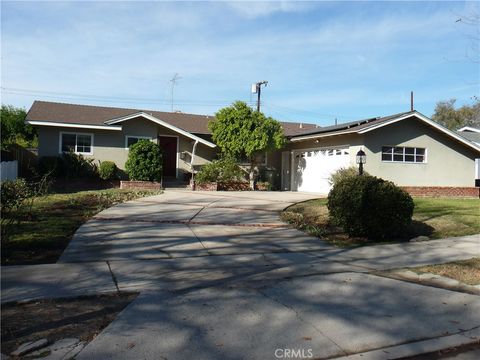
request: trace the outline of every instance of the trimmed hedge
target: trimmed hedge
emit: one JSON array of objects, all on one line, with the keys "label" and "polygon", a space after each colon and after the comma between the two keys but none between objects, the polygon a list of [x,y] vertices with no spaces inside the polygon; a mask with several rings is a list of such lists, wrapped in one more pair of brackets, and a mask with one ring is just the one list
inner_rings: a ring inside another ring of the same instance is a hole
[{"label": "trimmed hedge", "polygon": [[328,207],[333,224],[340,225],[349,236],[359,236],[374,240],[380,240],[402,237],[411,223],[415,203],[409,194],[391,182],[376,177],[363,175],[361,176],[347,177],[336,183],[328,195]]},{"label": "trimmed hedge", "polygon": [[162,152],[160,146],[149,140],[140,140],[136,143],[130,146],[128,157],[125,167],[127,174],[131,180],[144,181],[153,181],[160,182],[162,178]]},{"label": "trimmed hedge", "polygon": [[[348,167],[343,167],[331,174],[328,180],[330,184],[332,186],[339,182],[344,180],[345,179],[350,177],[354,177],[359,175],[359,171],[358,167],[352,166]],[[362,174],[367,176],[369,175],[366,171]]]}]

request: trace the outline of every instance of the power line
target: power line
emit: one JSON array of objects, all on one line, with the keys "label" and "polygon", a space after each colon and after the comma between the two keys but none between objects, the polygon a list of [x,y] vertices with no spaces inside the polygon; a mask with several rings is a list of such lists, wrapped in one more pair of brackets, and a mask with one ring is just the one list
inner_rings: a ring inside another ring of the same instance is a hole
[{"label": "power line", "polygon": [[[85,94],[62,92],[48,91],[28,89],[15,88],[1,87],[2,93],[29,96],[40,96],[50,98],[71,100],[76,99],[95,101],[112,102],[143,103],[169,105],[171,105],[171,101],[147,98],[134,98],[128,97],[108,96]],[[211,106],[222,106],[231,104],[234,100],[180,100],[175,103],[182,105]],[[252,104],[251,101],[246,100],[247,103]]]}]

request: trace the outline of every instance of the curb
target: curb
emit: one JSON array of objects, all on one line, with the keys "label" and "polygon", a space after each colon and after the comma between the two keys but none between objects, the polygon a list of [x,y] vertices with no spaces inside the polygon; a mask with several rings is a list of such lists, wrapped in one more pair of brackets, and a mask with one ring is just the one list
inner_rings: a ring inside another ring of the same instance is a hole
[{"label": "curb", "polygon": [[453,347],[456,347],[471,344],[480,341],[480,327],[455,334],[427,340],[422,340],[400,345],[393,346],[375,350],[350,355],[342,357],[335,358],[335,360],[376,360],[397,359],[405,357],[429,353],[438,351]]}]

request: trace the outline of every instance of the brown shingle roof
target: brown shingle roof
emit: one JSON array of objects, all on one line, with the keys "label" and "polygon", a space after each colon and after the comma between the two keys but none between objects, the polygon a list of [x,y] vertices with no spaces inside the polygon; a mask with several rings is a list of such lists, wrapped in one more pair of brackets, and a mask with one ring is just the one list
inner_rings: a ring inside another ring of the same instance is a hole
[{"label": "brown shingle roof", "polygon": [[[198,115],[193,114],[164,112],[148,110],[83,105],[49,102],[39,101],[35,101],[29,111],[27,115],[26,119],[30,121],[43,121],[74,124],[89,125],[105,125],[105,121],[129,115],[140,112],[144,112],[186,131],[196,134],[210,134],[207,123],[216,117],[212,116]],[[302,124],[290,122],[281,122],[286,136],[291,136],[300,134],[311,131],[318,128],[316,124]]]}]

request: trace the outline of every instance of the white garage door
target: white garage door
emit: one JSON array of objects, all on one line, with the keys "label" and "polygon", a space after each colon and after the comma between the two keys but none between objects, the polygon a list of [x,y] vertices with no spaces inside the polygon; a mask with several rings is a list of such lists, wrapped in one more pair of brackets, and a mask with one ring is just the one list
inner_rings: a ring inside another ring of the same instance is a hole
[{"label": "white garage door", "polygon": [[327,194],[331,187],[328,180],[331,174],[342,167],[348,167],[350,163],[349,147],[341,148],[328,148],[304,150],[297,150],[293,152],[293,177],[292,190],[296,191],[315,192]]}]

